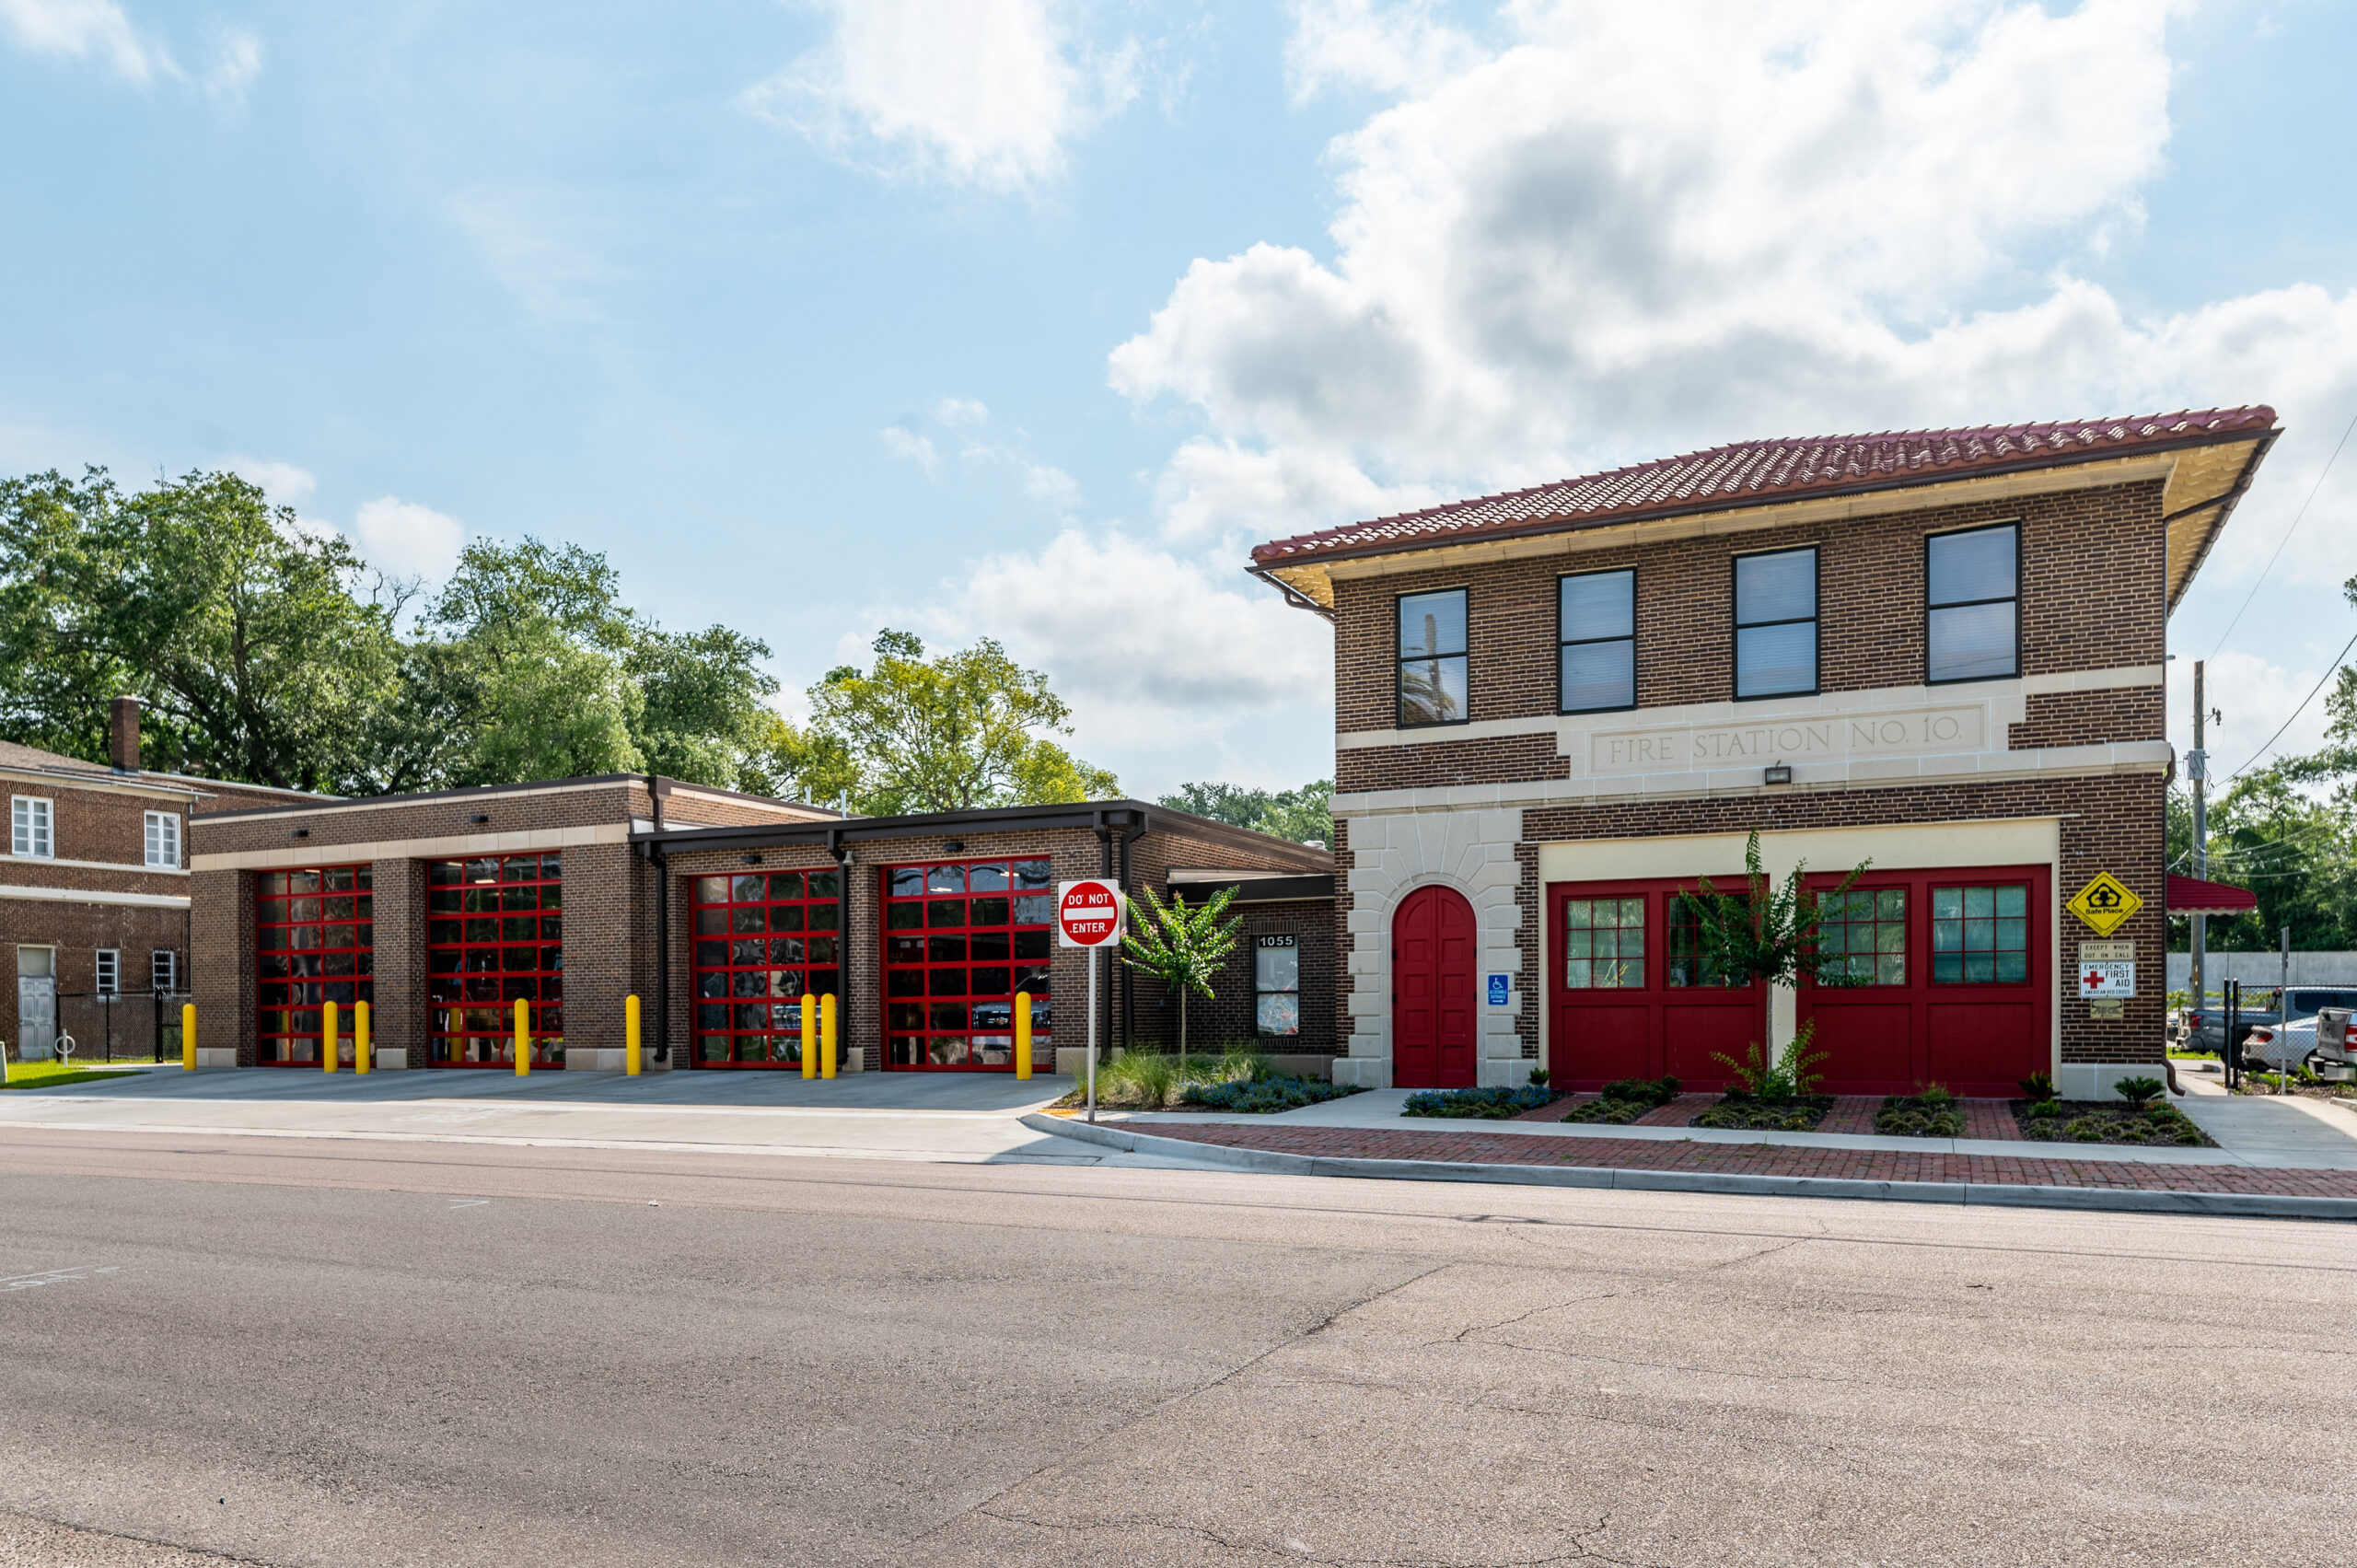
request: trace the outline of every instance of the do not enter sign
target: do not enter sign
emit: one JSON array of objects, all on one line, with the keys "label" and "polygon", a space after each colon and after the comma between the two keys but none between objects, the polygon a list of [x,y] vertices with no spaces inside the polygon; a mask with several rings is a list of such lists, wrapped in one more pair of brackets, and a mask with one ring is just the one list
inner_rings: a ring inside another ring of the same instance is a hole
[{"label": "do not enter sign", "polygon": [[1122,933],[1125,902],[1118,886],[1108,880],[1086,879],[1060,883],[1058,919],[1062,946],[1090,948],[1115,946]]}]

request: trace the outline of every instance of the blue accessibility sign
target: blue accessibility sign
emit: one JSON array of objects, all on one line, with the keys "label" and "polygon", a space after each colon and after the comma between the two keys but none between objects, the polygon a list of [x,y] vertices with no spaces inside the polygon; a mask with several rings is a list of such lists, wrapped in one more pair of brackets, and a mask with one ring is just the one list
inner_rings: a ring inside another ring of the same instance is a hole
[{"label": "blue accessibility sign", "polygon": [[1509,1005],[1510,986],[1510,976],[1504,973],[1493,973],[1487,976],[1487,998],[1489,1005],[1502,1007]]}]

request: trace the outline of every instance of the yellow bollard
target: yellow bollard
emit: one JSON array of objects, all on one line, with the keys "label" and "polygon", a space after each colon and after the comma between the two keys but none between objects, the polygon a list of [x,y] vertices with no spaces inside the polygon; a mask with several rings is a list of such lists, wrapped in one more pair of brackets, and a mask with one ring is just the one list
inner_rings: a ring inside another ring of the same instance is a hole
[{"label": "yellow bollard", "polygon": [[641,1000],[635,993],[626,995],[625,1005],[626,1054],[625,1075],[642,1075],[642,1038]]},{"label": "yellow bollard", "polygon": [[817,1072],[816,1011],[817,1004],[815,996],[806,992],[800,999],[800,1074],[805,1079],[815,1078]]},{"label": "yellow bollard", "polygon": [[193,1003],[183,1004],[181,1014],[181,1023],[183,1038],[182,1063],[183,1070],[195,1071],[197,1064],[195,1010]]},{"label": "yellow bollard", "polygon": [[354,1004],[354,1031],[355,1075],[366,1075],[371,1071],[371,1049],[370,1028],[371,1004],[362,1001]]},{"label": "yellow bollard", "polygon": [[1018,1080],[1028,1080],[1032,1074],[1032,1027],[1031,998],[1028,992],[1017,992],[1015,1000],[1016,1075]]},{"label": "yellow bollard", "polygon": [[322,1065],[324,1072],[332,1073],[337,1070],[340,1049],[338,1041],[338,1005],[331,1001],[324,1005],[323,1016]]},{"label": "yellow bollard", "polygon": [[830,1081],[837,1076],[837,1002],[834,993],[829,993],[820,999],[822,1077]]},{"label": "yellow bollard", "polygon": [[530,1049],[529,1004],[526,999],[517,998],[514,1007],[514,1051],[516,1074],[519,1076],[530,1075]]}]

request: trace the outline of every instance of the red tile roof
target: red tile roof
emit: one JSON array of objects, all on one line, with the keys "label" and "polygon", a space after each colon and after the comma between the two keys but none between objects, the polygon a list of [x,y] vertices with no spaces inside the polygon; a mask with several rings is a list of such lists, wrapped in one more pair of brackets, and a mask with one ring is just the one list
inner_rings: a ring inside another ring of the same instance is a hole
[{"label": "red tile roof", "polygon": [[2275,411],[2264,405],[2105,420],[1736,443],[1529,489],[1468,500],[1265,543],[1253,550],[1254,563],[1264,568],[1321,558],[1385,553],[1497,535],[1544,531],[1800,499],[1886,490],[2003,472],[2090,461],[2262,434],[2275,426]]}]

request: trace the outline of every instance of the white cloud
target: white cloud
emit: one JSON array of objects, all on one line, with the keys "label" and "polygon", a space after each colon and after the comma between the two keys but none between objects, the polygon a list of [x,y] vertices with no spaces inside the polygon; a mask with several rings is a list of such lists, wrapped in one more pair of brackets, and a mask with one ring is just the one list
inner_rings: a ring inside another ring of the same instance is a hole
[{"label": "white cloud", "polygon": [[[2327,699],[2332,694],[2330,682],[2294,717],[2294,708],[2316,688],[2328,658],[2339,649],[2338,638],[2331,646],[2282,649],[2286,663],[2277,663],[2260,655],[2231,649],[2207,660],[2204,681],[2206,704],[2223,717],[2212,722],[2205,738],[2211,760],[2212,799],[2216,799],[2235,770],[2316,751],[2322,744],[2328,726]],[[2190,658],[2181,656],[2168,665],[2168,734],[2180,756],[2191,747],[2192,669]],[[2282,738],[2259,756],[2281,725]]]},{"label": "white cloud", "polygon": [[96,57],[126,81],[145,87],[158,75],[180,75],[164,47],[145,36],[112,0],[0,0],[0,29],[19,48],[32,53],[80,59]]},{"label": "white cloud", "polygon": [[[1291,66],[1300,90],[1351,84],[1398,99],[1331,145],[1340,198],[1330,258],[1271,243],[1190,265],[1147,327],[1109,356],[1111,384],[1135,401],[1188,404],[1200,423],[1159,476],[1160,516],[1172,537],[1269,536],[1739,438],[2273,401],[2290,429],[2240,527],[2279,528],[2357,401],[2357,296],[2293,285],[2172,315],[2138,318],[2084,274],[2092,259],[2142,223],[2142,191],[2164,168],[2170,76],[2164,4],[2091,0],[2064,15],[1999,0],[1857,0],[1806,7],[1669,0],[1636,7],[1534,0],[1505,6],[1491,46],[1443,27],[1425,7],[1308,0],[1298,8]],[[2291,553],[2320,572],[2357,569],[2357,533],[2310,527]],[[2316,503],[2357,498],[2357,460]],[[2257,565],[2222,552],[2211,571],[2229,576]]]},{"label": "white cloud", "polygon": [[1135,96],[1136,49],[1128,45],[1100,57],[1077,46],[1051,0],[823,0],[833,27],[829,41],[745,96],[753,111],[803,134],[838,156],[895,175],[938,178],[996,191],[1030,187],[1061,174],[1068,143]]},{"label": "white cloud", "polygon": [[371,564],[392,575],[436,581],[447,576],[457,563],[463,541],[463,527],[457,519],[423,505],[388,495],[363,504],[358,509],[352,532],[356,549]]},{"label": "white cloud", "polygon": [[271,505],[298,507],[317,491],[317,478],[312,472],[292,463],[236,456],[220,459],[219,467],[236,474],[261,489]]},{"label": "white cloud", "polygon": [[260,75],[264,59],[261,39],[249,32],[234,29],[223,35],[213,66],[205,72],[202,84],[204,93],[217,100],[242,106],[249,87]]},{"label": "white cloud", "polygon": [[923,435],[896,425],[884,428],[879,434],[887,450],[893,455],[917,463],[929,477],[934,476],[938,469],[938,455],[932,439]]},{"label": "white cloud", "polygon": [[977,400],[946,396],[935,404],[935,418],[943,424],[962,428],[976,428],[987,424],[989,417],[988,407]]},{"label": "white cloud", "polygon": [[1331,636],[1322,621],[1283,609],[1277,599],[1230,586],[1234,577],[1111,530],[1097,534],[1067,528],[1038,552],[1007,552],[972,563],[946,587],[946,598],[883,620],[956,645],[987,634],[1003,642],[1018,659],[1049,673],[1054,690],[1074,705],[1082,754],[1216,744],[1239,719],[1295,706],[1320,713],[1332,703]]},{"label": "white cloud", "polygon": [[1079,500],[1078,484],[1069,474],[1052,466],[1015,459],[1023,476],[1023,488],[1026,495],[1061,509],[1068,509]]}]

